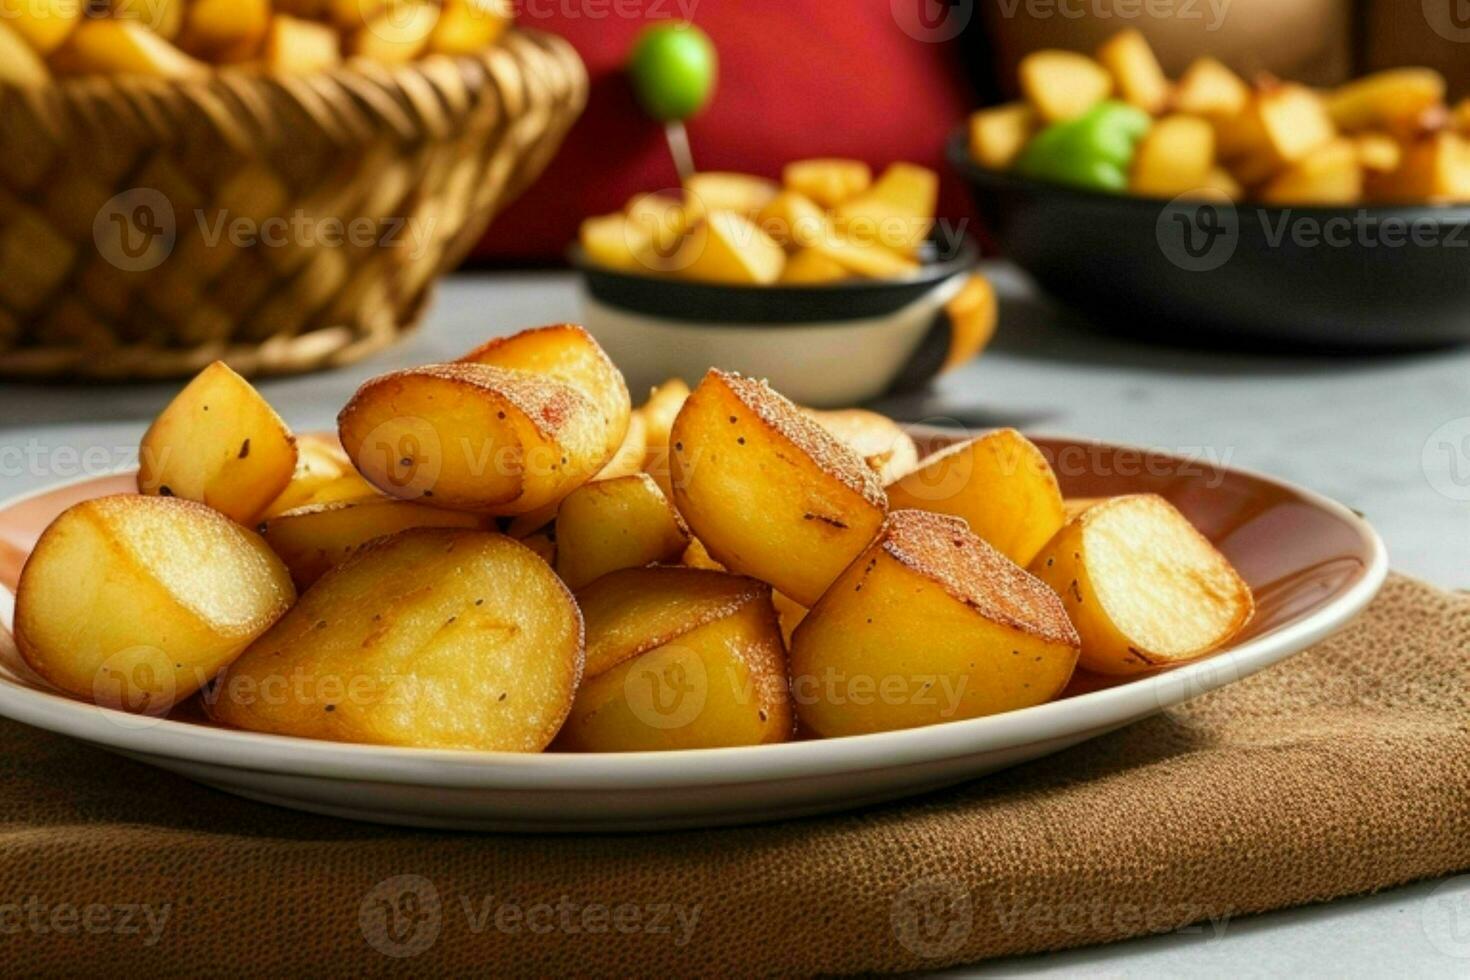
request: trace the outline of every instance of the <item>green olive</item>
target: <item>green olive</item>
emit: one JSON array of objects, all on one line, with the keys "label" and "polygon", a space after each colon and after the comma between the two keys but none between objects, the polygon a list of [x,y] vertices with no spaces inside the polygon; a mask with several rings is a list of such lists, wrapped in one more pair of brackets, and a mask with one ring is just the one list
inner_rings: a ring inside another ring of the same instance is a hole
[{"label": "green olive", "polygon": [[645,28],[635,43],[627,66],[638,98],[650,115],[662,121],[686,120],[703,109],[713,94],[717,73],[717,56],[712,42],[702,30],[687,22],[665,22]]}]

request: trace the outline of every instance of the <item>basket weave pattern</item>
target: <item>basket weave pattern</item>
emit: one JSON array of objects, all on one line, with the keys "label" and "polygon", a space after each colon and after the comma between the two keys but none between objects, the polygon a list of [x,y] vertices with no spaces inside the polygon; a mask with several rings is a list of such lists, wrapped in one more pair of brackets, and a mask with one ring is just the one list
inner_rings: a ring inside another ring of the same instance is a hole
[{"label": "basket weave pattern", "polygon": [[0,375],[16,378],[157,378],[187,375],[218,358],[245,374],[286,373],[345,363],[377,350],[417,323],[436,277],[460,261],[494,215],[543,169],[586,102],[587,80],[582,62],[565,40],[533,31],[513,30],[495,47],[473,57],[434,57],[402,66],[356,64],[314,75],[275,78],[240,70],[222,70],[205,82],[184,83],[142,78],[77,78],[37,90],[0,89]]}]

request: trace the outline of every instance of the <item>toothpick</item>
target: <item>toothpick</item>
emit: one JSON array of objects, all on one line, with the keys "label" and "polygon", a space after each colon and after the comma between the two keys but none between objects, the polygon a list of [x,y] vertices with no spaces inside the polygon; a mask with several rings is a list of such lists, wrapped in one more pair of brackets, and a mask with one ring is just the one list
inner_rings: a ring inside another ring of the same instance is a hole
[{"label": "toothpick", "polygon": [[696,172],[687,131],[683,123],[677,120],[666,123],[665,133],[668,145],[681,181],[690,177]]}]

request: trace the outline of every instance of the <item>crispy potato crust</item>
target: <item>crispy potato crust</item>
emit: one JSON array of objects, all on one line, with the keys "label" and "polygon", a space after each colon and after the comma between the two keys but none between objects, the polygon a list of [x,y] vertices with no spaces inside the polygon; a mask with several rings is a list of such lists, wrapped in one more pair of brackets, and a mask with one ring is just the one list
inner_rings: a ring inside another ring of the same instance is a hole
[{"label": "crispy potato crust", "polygon": [[879,544],[892,558],[941,585],[950,594],[990,620],[1029,632],[1053,643],[1080,646],[1079,638],[1055,592],[972,533],[961,518],[913,510],[900,510],[889,515]]},{"label": "crispy potato crust", "polygon": [[629,395],[621,373],[593,337],[580,324],[562,323],[524,330],[513,335],[492,339],[458,359],[458,363],[471,363],[525,371],[551,377],[570,385],[598,404],[615,440],[621,443],[625,430],[625,416],[631,411]]},{"label": "crispy potato crust", "polygon": [[[678,566],[655,566],[617,570],[601,577],[575,593],[582,611],[589,643],[586,652],[586,676],[590,679],[636,656],[665,645],[706,624],[727,617],[751,601],[757,601],[772,594],[770,586],[755,579],[719,571]],[[628,599],[656,592],[661,600],[654,611],[657,618],[644,615],[645,610]]]},{"label": "crispy potato crust", "polygon": [[886,498],[878,477],[853,450],[809,417],[798,407],[763,381],[712,368],[710,374],[719,379],[736,397],[764,423],[813,459],[823,471],[832,475],[871,504],[880,508],[886,506]]}]

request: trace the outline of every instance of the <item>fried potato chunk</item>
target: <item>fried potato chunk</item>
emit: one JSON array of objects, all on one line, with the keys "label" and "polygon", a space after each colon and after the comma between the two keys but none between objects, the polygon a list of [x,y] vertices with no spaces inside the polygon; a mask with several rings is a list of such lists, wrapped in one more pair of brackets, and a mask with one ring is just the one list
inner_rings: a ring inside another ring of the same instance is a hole
[{"label": "fried potato chunk", "polygon": [[622,374],[588,332],[579,325],[565,323],[520,331],[513,335],[492,340],[459,359],[461,363],[474,363],[524,371],[556,379],[578,390],[600,408],[606,428],[606,439],[610,457],[622,443],[627,433],[631,411],[630,397]]},{"label": "fried potato chunk", "polygon": [[16,593],[15,634],[20,651],[33,670],[62,690],[105,707],[156,715],[196,692],[289,609],[296,595],[286,568],[258,535],[193,500],[128,494],[94,499],[70,507],[45,530],[25,565]]},{"label": "fried potato chunk", "polygon": [[822,427],[857,453],[885,485],[913,469],[918,464],[918,453],[914,441],[895,421],[879,413],[861,409],[826,411],[807,409],[807,414]]},{"label": "fried potato chunk", "polygon": [[803,605],[810,605],[876,534],[886,510],[880,482],[859,456],[763,382],[712,369],[681,408],[672,430],[673,493],[679,511],[713,558],[733,571],[766,581]]},{"label": "fried potato chunk", "polygon": [[1113,79],[1108,70],[1086,55],[1064,50],[1044,49],[1029,53],[1018,65],[1019,85],[1028,102],[1046,124],[1079,116],[1110,95],[1113,89]]},{"label": "fried potato chunk", "polygon": [[544,561],[529,549],[501,535],[475,530],[415,529],[382,539],[323,576],[285,617],[247,649],[219,679],[205,700],[214,719],[243,729],[317,739],[412,747],[528,752],[541,751],[558,731],[572,703],[583,666],[583,623],[575,601]]},{"label": "fried potato chunk", "polygon": [[139,490],[143,494],[180,497],[201,502],[243,524],[252,524],[290,483],[297,464],[297,448],[289,428],[252,385],[222,362],[216,361],[199,373],[156,418],[143,437],[140,447]]},{"label": "fried potato chunk", "polygon": [[297,437],[297,462],[291,481],[269,506],[261,518],[267,519],[296,508],[374,495],[379,492],[359,474],[335,437],[316,434],[305,434]]},{"label": "fried potato chunk", "polygon": [[686,525],[650,476],[642,473],[607,480],[593,481],[573,491],[561,504],[556,517],[557,572],[573,591],[611,571],[679,559],[691,540]]},{"label": "fried potato chunk", "polygon": [[588,654],[586,677],[555,747],[572,751],[645,751],[751,745],[785,741],[792,737],[793,723],[781,636],[767,585],[745,577],[669,565],[610,572],[577,594],[587,623]]},{"label": "fried potato chunk", "polygon": [[1084,509],[1034,558],[1029,569],[1059,594],[1082,640],[1082,667],[1109,674],[1130,674],[1197,658],[1224,644],[1246,624],[1254,609],[1250,589],[1224,556],[1178,511],[1160,496],[1145,494],[1108,498]]},{"label": "fried potato chunk", "polygon": [[481,364],[432,365],[395,372],[367,380],[339,415],[340,441],[360,472],[381,491],[405,499],[422,499],[437,506],[502,515],[526,513],[557,501],[599,471],[612,455],[602,410],[583,393],[563,382],[545,376]]},{"label": "fried potato chunk", "polygon": [[909,508],[963,517],[971,530],[1017,564],[1025,565],[1064,523],[1064,506],[1057,479],[1043,453],[1015,429],[1000,429],[931,454],[915,469],[887,488],[890,510]]},{"label": "fried potato chunk", "polygon": [[427,527],[484,528],[489,518],[469,512],[447,510],[376,494],[358,499],[308,505],[288,511],[262,522],[262,532],[268,544],[286,564],[298,589],[305,590],[329,570],[345,561],[369,542],[410,528]]},{"label": "fried potato chunk", "polygon": [[910,510],[892,512],[875,542],[844,572],[795,629],[791,647],[792,693],[802,725],[825,737],[903,729],[982,716],[1044,703],[1062,691],[1076,666],[1079,640],[1056,594],[969,531],[959,518]]}]

